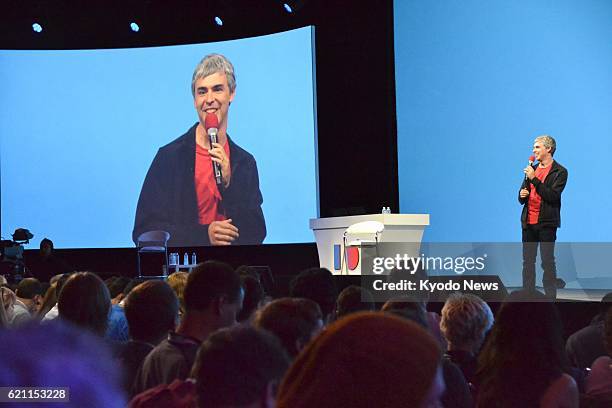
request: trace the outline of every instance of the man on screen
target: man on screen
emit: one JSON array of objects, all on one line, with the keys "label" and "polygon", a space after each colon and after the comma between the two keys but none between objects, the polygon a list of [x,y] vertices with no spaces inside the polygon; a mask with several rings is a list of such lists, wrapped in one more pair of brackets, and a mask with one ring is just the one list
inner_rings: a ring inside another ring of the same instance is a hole
[{"label": "man on screen", "polygon": [[[183,135],[159,149],[147,173],[138,202],[133,233],[134,243],[142,232],[157,230],[168,231],[171,235],[169,246],[229,245],[234,244],[261,244],[266,235],[266,226],[261,206],[263,199],[259,187],[259,181],[256,163],[252,155],[237,145],[227,134],[228,112],[235,95],[236,83],[233,65],[225,56],[212,54],[203,58],[193,73],[191,89],[199,121]],[[218,143],[211,143],[205,128],[206,115],[215,114],[218,124]],[[221,182],[218,186],[214,174],[213,161],[221,169]]]},{"label": "man on screen", "polygon": [[519,202],[524,205],[521,216],[523,249],[523,287],[527,290],[535,290],[535,262],[539,243],[543,271],[544,269],[543,284],[546,295],[555,300],[558,285],[563,286],[562,281],[557,279],[554,252],[556,237],[556,231],[560,226],[560,218],[561,196],[567,181],[568,173],[566,169],[553,159],[556,148],[556,141],[550,135],[542,135],[535,139],[533,151],[537,164],[528,166],[524,170],[525,178],[519,193]]}]

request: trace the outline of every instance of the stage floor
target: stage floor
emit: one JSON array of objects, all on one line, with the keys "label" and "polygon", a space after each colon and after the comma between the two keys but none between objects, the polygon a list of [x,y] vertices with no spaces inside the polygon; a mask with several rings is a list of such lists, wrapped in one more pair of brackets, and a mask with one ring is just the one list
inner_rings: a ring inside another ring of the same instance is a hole
[{"label": "stage floor", "polygon": [[[557,289],[557,301],[565,301],[574,302],[578,301],[591,302],[600,302],[604,296],[612,291],[607,289],[589,289],[567,288],[562,289]],[[518,287],[507,287],[508,291],[510,292],[522,289]],[[542,287],[537,287],[537,290],[543,293],[544,291]]]}]

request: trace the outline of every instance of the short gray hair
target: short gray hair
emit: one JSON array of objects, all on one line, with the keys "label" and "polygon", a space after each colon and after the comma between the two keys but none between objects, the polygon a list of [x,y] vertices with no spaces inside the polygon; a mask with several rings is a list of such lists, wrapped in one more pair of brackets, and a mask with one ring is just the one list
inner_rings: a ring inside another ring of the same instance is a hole
[{"label": "short gray hair", "polygon": [[234,93],[236,86],[236,79],[232,63],[224,56],[220,54],[209,54],[202,59],[196,67],[192,76],[191,91],[193,96],[195,97],[195,84],[198,79],[204,78],[215,73],[224,73],[226,76],[230,93]]},{"label": "short gray hair", "polygon": [[458,346],[475,345],[479,346],[484,339],[485,334],[491,327],[493,323],[493,315],[491,310],[487,303],[477,296],[470,294],[454,293],[449,296],[442,309],[440,327],[445,338],[452,344]]},{"label": "short gray hair", "polygon": [[535,138],[535,142],[541,142],[544,146],[545,148],[550,149],[550,152],[551,156],[555,154],[556,148],[556,142],[554,138],[552,136],[545,134],[546,135],[542,135]]}]

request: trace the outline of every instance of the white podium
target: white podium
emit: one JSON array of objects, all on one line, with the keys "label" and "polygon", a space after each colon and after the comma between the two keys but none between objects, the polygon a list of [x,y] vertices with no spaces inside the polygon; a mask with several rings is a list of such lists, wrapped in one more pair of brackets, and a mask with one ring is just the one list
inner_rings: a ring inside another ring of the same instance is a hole
[{"label": "white podium", "polygon": [[[378,243],[410,243],[405,252],[410,256],[419,256],[420,246],[425,228],[429,223],[429,214],[373,214],[367,215],[312,219],[310,219],[310,227],[314,233],[321,267],[327,268],[334,274],[344,274],[361,275],[359,261],[361,257],[361,251],[359,247],[354,247],[345,249],[343,239],[344,233],[349,226],[364,221],[377,221],[385,225],[384,231],[379,235]],[[392,256],[392,254],[379,254],[383,256]]]}]

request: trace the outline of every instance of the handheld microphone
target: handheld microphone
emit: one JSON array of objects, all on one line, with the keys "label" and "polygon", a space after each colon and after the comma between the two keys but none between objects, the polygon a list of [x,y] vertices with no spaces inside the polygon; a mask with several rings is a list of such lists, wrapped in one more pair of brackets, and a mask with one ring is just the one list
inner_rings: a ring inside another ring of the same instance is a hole
[{"label": "handheld microphone", "polygon": [[[211,148],[212,148],[213,143],[218,143],[217,135],[218,131],[218,120],[217,116],[213,113],[208,113],[205,118],[205,124],[204,124],[209,140]],[[222,180],[222,176],[221,167],[219,163],[212,161],[213,171],[214,176],[217,187],[221,189],[223,184]]]},{"label": "handheld microphone", "polygon": [[[535,160],[535,156],[534,155],[530,155],[528,163],[530,167],[531,166],[534,164]],[[528,178],[526,174],[525,179],[525,181],[528,181]]]}]

